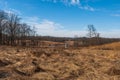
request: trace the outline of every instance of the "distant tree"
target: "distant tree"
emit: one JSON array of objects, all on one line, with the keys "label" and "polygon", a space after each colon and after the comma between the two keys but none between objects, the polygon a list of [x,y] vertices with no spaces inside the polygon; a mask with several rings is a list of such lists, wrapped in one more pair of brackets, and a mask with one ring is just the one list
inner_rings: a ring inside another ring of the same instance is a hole
[{"label": "distant tree", "polygon": [[21,26],[20,29],[20,34],[22,38],[26,38],[24,37],[29,36],[30,32],[31,31],[30,26],[25,23],[24,23],[19,26]]},{"label": "distant tree", "polygon": [[87,36],[90,38],[99,36],[99,34],[97,32],[96,27],[95,29],[94,25],[88,25],[88,32]]},{"label": "distant tree", "polygon": [[78,35],[75,35],[74,38],[74,47],[78,47],[78,41],[79,43],[78,39]]},{"label": "distant tree", "polygon": [[100,38],[100,33],[97,33],[97,31],[95,27],[93,26],[95,25],[88,25],[88,32],[87,36],[90,38],[88,44],[91,45],[99,44],[100,43],[100,39],[99,36]]},{"label": "distant tree", "polygon": [[100,37],[100,33],[96,33],[96,37],[99,38]]}]

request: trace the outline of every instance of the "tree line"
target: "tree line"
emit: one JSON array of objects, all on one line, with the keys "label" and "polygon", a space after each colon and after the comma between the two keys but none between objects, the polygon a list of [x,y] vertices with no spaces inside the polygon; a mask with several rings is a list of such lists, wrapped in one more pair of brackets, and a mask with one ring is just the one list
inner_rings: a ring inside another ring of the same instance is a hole
[{"label": "tree line", "polygon": [[12,13],[8,13],[2,10],[0,10],[0,45],[13,45],[11,46],[21,44],[23,42],[28,38],[26,37],[33,36],[35,34],[35,30],[34,29],[33,30],[31,26],[25,23],[21,23],[21,18],[17,16],[17,15]]}]

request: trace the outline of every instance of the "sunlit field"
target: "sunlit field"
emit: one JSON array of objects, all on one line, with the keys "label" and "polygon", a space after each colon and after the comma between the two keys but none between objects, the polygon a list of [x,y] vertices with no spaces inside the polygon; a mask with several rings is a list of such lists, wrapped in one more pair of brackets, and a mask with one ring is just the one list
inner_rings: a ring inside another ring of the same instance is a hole
[{"label": "sunlit field", "polygon": [[105,44],[106,45],[88,47],[76,48],[78,49],[72,48],[68,49],[56,48],[23,48],[19,47],[1,46],[0,49],[0,79],[3,80],[120,80],[120,50],[119,46],[120,44],[118,41],[117,43]]}]

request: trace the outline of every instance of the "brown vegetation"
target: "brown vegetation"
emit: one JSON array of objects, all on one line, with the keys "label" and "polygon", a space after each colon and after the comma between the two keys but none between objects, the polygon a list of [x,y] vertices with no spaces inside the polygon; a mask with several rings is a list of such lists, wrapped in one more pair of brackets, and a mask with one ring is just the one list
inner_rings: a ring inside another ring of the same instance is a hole
[{"label": "brown vegetation", "polygon": [[26,48],[3,46],[0,47],[0,80],[120,80],[120,49],[118,48],[120,44],[119,41],[118,43],[106,44],[106,45],[83,48],[73,49],[51,48]]}]

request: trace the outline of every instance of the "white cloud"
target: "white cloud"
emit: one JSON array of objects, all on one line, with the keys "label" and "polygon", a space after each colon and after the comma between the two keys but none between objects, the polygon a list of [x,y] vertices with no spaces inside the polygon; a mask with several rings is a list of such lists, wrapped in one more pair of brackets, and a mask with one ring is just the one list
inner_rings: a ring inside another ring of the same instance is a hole
[{"label": "white cloud", "polygon": [[95,11],[97,9],[95,9],[87,4],[88,5],[84,4],[85,5],[81,4],[81,0],[44,0],[42,1],[47,1],[54,2],[55,3],[60,2],[66,5],[71,6],[76,6],[81,9],[84,10],[91,11]]},{"label": "white cloud", "polygon": [[[79,37],[86,37],[87,32],[87,28],[86,30],[87,27],[83,29],[84,30],[71,30],[65,29],[65,27],[60,24],[56,22],[45,19],[40,20],[38,17],[26,17],[23,22],[25,22],[30,25],[33,26],[35,26],[35,30],[37,31],[37,34],[44,36],[48,36],[63,37],[74,37],[76,35]],[[113,30],[103,31],[99,31],[101,32],[97,31],[99,32],[101,37],[114,38],[120,38],[120,34],[119,36],[120,32],[120,30],[119,29],[117,30]]]},{"label": "white cloud", "polygon": [[86,34],[86,31],[77,31],[71,30],[73,31],[69,30],[66,30],[65,27],[60,24],[53,21],[48,20],[46,19],[40,20],[39,18],[35,17],[27,17],[26,20],[23,21],[27,21],[25,22],[33,26],[35,26],[37,33],[38,34],[44,36],[49,36],[64,37],[74,37],[74,35],[83,36],[87,35]]},{"label": "white cloud", "polygon": [[44,19],[41,23],[37,23],[36,26],[36,28],[40,30],[40,29],[45,31],[45,30],[49,31],[53,31],[62,29],[62,26],[59,24],[52,21],[51,21]]},{"label": "white cloud", "polygon": [[120,30],[118,29],[119,30],[115,30],[103,31],[100,32],[102,37],[113,38],[120,38],[120,34],[119,36],[120,32]]},{"label": "white cloud", "polygon": [[23,14],[19,11],[15,9],[9,7],[9,5],[7,1],[5,0],[0,0],[0,6],[5,12],[14,14],[19,15]]},{"label": "white cloud", "polygon": [[21,15],[23,14],[19,11],[11,8],[8,8],[4,9],[4,11],[11,14]]},{"label": "white cloud", "polygon": [[44,1],[48,1],[56,3],[57,2],[61,2],[68,5],[79,5],[80,4],[80,0],[41,0]]},{"label": "white cloud", "polygon": [[114,14],[110,15],[113,16],[120,17],[120,14]]},{"label": "white cloud", "polygon": [[95,11],[96,10],[92,7],[88,6],[79,6],[80,9],[91,11]]},{"label": "white cloud", "polygon": [[80,0],[71,0],[71,4],[75,5],[76,4],[80,4]]},{"label": "white cloud", "polygon": [[[32,26],[35,26],[37,33],[38,34],[44,36],[49,36],[64,37],[74,37],[76,35],[79,37],[86,37],[87,32],[87,28],[86,30],[87,26],[86,28],[79,30],[69,30],[64,28],[66,27],[56,22],[50,20],[44,19],[41,20],[37,17],[26,17],[28,18],[24,19],[24,23],[25,22]],[[111,30],[107,31],[99,31],[101,32],[97,31],[99,32],[101,37],[117,38],[120,38],[120,37],[119,33],[120,35],[120,30]]]}]

